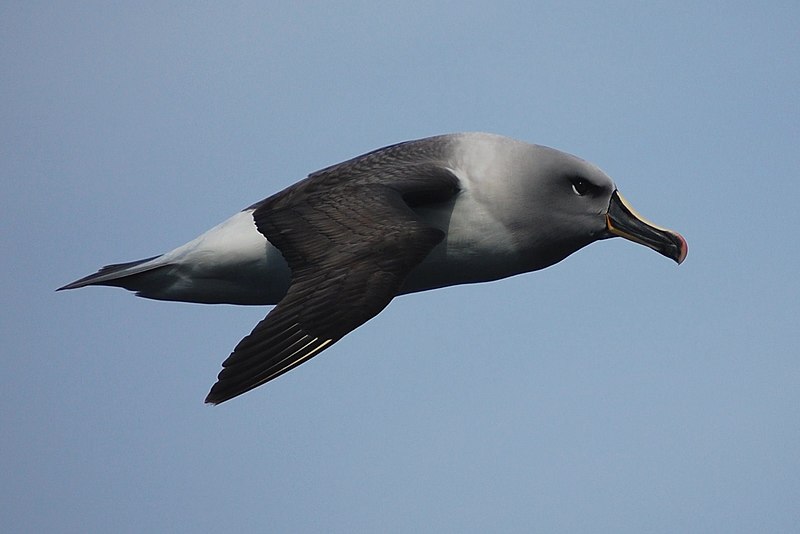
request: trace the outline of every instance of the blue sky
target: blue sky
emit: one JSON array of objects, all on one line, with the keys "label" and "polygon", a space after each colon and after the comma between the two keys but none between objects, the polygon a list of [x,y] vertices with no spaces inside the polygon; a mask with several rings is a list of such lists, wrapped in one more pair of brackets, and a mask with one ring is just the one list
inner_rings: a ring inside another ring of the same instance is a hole
[{"label": "blue sky", "polygon": [[[800,160],[800,6],[796,2],[742,3],[540,2],[510,3],[351,2],[338,5],[247,3],[5,3],[0,8],[0,156],[3,270],[0,472],[3,482],[0,514],[10,532],[677,532],[789,532],[800,523],[800,301],[797,190]],[[263,308],[152,302],[109,287],[55,294],[53,289],[108,264],[169,251],[246,206],[325,166],[392,142],[466,129],[489,131],[559,148],[598,163],[644,216],[685,235],[690,255],[682,266],[620,238],[592,245],[550,269],[489,284],[457,287],[398,298],[382,314],[320,356],[270,384],[216,408],[201,403],[227,354],[265,313]]]}]

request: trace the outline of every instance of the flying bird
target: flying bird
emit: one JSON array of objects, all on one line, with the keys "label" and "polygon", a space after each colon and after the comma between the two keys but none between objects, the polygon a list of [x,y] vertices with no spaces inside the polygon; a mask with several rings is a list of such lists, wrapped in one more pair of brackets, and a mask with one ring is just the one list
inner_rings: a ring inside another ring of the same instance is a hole
[{"label": "flying bird", "polygon": [[619,236],[644,245],[681,264],[687,254],[687,243],[680,234],[650,223],[636,213],[618,191],[613,181],[595,165],[569,154],[550,148],[486,133],[457,133],[404,142],[388,146],[312,173],[307,178],[247,208],[193,240],[165,254],[132,262],[109,265],[58,290],[95,285],[123,287],[142,297],[161,300],[252,305],[276,305],[232,351],[205,401],[214,405],[236,397],[283,374],[322,352],[383,310],[395,296],[442,287],[495,280],[548,267],[594,241]]}]

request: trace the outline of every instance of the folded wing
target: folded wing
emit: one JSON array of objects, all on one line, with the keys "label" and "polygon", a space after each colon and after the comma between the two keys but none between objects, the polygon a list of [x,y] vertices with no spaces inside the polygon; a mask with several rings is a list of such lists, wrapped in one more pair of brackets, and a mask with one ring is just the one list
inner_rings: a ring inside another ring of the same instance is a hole
[{"label": "folded wing", "polygon": [[419,219],[411,207],[427,202],[446,202],[458,192],[458,179],[442,165],[404,161],[402,149],[391,147],[316,173],[292,187],[255,205],[254,218],[258,228],[283,254],[292,271],[292,281],[285,297],[233,350],[206,399],[207,403],[221,403],[269,381],[310,359],[383,310],[397,293],[406,277],[444,237],[445,233]]}]

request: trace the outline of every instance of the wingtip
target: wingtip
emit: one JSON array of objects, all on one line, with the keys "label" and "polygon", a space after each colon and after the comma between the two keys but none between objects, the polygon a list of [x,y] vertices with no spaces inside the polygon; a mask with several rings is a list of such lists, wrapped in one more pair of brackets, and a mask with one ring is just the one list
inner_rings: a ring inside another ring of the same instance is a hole
[{"label": "wingtip", "polygon": [[204,400],[204,403],[210,405],[215,406],[220,404],[238,395],[239,393],[231,395],[221,391],[218,387],[219,381],[212,386],[212,387]]},{"label": "wingtip", "polygon": [[224,402],[224,400],[218,399],[213,396],[211,392],[205,397],[204,403],[208,405],[215,406],[223,402]]}]

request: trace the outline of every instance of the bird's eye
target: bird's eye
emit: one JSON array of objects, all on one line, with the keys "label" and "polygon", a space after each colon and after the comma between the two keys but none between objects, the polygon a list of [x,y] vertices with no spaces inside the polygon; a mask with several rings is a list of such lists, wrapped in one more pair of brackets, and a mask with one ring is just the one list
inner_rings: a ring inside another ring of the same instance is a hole
[{"label": "bird's eye", "polygon": [[581,178],[574,178],[572,181],[572,189],[576,195],[582,196],[590,192],[594,187],[594,186],[587,181]]}]

